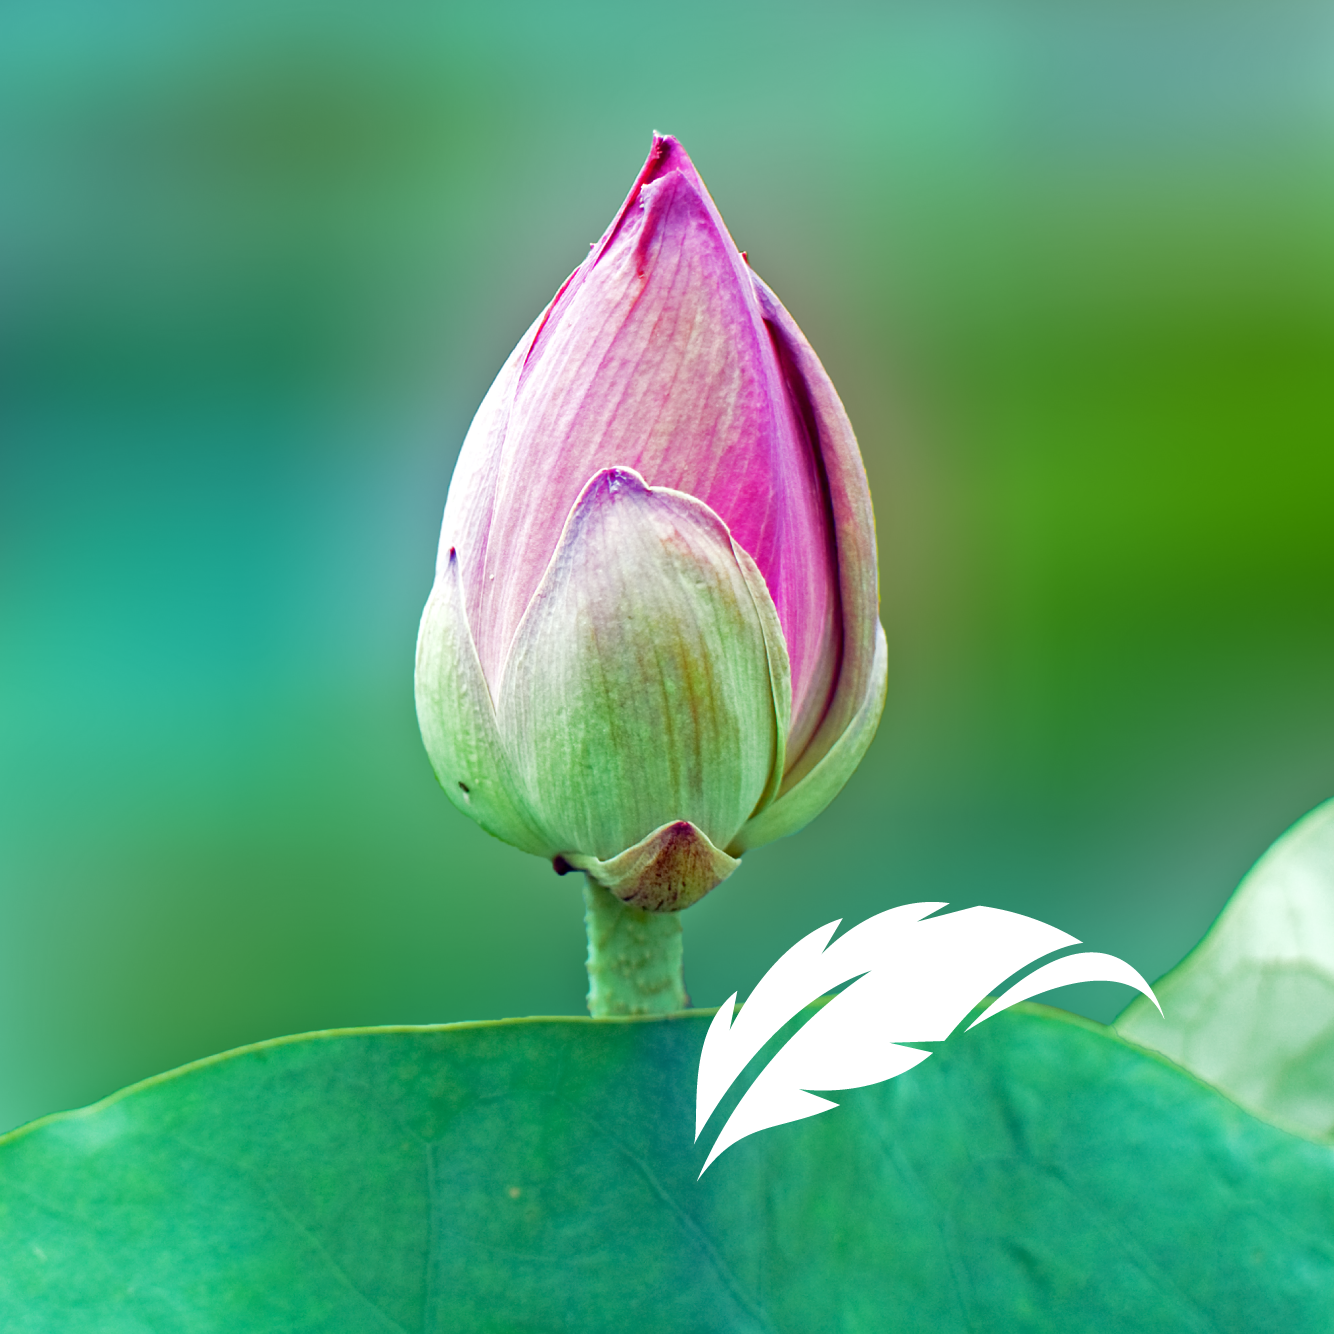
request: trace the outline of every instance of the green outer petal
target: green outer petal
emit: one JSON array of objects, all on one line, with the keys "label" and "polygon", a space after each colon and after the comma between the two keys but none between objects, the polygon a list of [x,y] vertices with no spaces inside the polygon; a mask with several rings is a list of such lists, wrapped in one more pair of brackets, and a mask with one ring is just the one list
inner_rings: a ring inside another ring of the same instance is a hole
[{"label": "green outer petal", "polygon": [[884,631],[877,620],[875,651],[866,691],[859,708],[836,743],[798,783],[748,821],[726,850],[735,857],[749,849],[796,832],[822,811],[844,786],[864,756],[876,732],[884,706],[887,686],[887,644]]},{"label": "green outer petal", "polygon": [[1250,1111],[1296,1133],[1328,1141],[1334,1138],[1334,799],[1307,814],[1273,844],[1249,872],[1200,944],[1154,987],[1164,1010],[1162,1016],[1145,1000],[1134,1001],[1114,1023],[1119,1035],[1159,1052],[1234,1098]]},{"label": "green outer petal", "polygon": [[786,765],[786,741],[791,722],[792,706],[792,685],[789,654],[778,613],[762,573],[753,559],[733,538],[731,547],[750,592],[763,634],[768,662],[770,684],[776,719],[775,748],[769,783],[751,815],[767,807],[774,799],[783,781]]},{"label": "green outer petal", "polygon": [[681,492],[648,486],[636,472],[605,468],[590,480],[572,509],[549,565],[516,633],[497,695],[500,734],[530,808],[557,852],[612,859],[664,824],[689,820],[718,847],[725,847],[771,788],[779,748],[773,682],[775,670],[755,596],[725,525],[706,504]]},{"label": "green outer petal", "polygon": [[497,838],[531,853],[549,857],[555,854],[524,810],[499,737],[493,705],[468,625],[456,552],[452,548],[442,563],[422,617],[417,644],[415,680],[416,707],[422,737],[437,778],[452,803]]}]

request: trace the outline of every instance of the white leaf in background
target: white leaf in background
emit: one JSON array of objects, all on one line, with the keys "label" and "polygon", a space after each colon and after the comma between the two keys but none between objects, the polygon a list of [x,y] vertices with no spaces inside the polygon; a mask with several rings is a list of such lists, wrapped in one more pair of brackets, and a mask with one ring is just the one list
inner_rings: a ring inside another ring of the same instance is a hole
[{"label": "white leaf in background", "polygon": [[1252,1112],[1309,1138],[1334,1139],[1334,803],[1331,799],[1305,816],[1272,845],[1246,876],[1202,942],[1157,985],[1172,1017],[1168,1021],[1136,999],[1114,1023],[1120,1036],[1157,1051],[1223,1091]]},{"label": "white leaf in background", "polygon": [[[727,1120],[699,1175],[729,1146],[754,1132],[828,1111],[838,1105],[809,1091],[855,1088],[881,1082],[909,1070],[932,1054],[900,1043],[944,1041],[981,999],[1011,975],[1049,953],[1080,942],[1058,929],[1019,914],[980,906],[930,918],[944,903],[919,903],[888,910],[854,927],[831,945],[827,944],[840,923],[830,923],[799,941],[768,971],[734,1019],[735,994],[719,1009],[705,1037],[697,1081],[697,1138],[732,1083],[767,1042],[804,1007],[839,984],[858,979],[810,1018],[758,1075]],[[976,1022],[1041,991],[1079,981],[1106,980],[1128,983],[1152,998],[1147,982],[1125,962],[1103,954],[1074,954],[1055,961],[1018,982]]]}]

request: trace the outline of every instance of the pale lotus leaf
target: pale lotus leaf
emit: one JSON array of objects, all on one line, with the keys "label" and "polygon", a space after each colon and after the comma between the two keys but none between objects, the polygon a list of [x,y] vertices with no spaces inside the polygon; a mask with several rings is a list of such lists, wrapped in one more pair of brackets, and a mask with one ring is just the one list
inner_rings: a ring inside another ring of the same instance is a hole
[{"label": "pale lotus leaf", "polygon": [[1309,813],[1268,850],[1242,882],[1207,935],[1185,960],[1154,986],[1163,1007],[1163,1017],[1145,999],[1137,998],[1115,1022],[1120,1035],[1161,1053],[1223,1091],[1255,1113],[1306,1137],[1334,1140],[1334,803],[1332,799]]}]

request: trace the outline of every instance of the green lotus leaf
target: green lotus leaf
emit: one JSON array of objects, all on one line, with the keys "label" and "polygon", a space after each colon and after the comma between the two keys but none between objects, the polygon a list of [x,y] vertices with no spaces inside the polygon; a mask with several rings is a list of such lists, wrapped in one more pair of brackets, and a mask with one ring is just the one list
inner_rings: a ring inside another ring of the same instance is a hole
[{"label": "green lotus leaf", "polygon": [[1261,1121],[1172,1064],[1063,1013],[1026,1005],[952,1039],[912,1072],[879,1086],[838,1094],[839,1109],[736,1144],[697,1182],[696,1175],[728,1104],[693,1142],[694,1074],[711,1011],[647,1020],[542,1019],[314,1034],[246,1048],[149,1081],[84,1111],[54,1116],[0,1139],[0,1326],[9,1334],[224,1331],[228,1334],[575,1331],[585,1334],[708,1334],[713,1331],[929,1331],[933,1334],[1177,1334],[1181,1331],[1329,1331],[1334,1275],[1334,1152]]}]

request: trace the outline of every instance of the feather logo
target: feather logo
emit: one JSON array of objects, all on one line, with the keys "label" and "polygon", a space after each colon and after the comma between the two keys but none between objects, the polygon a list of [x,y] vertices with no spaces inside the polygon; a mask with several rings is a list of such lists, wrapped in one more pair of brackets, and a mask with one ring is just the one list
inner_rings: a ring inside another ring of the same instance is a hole
[{"label": "feather logo", "polygon": [[[932,1053],[902,1043],[944,1041],[982,998],[1011,976],[1048,954],[1082,942],[1054,927],[1013,912],[980,906],[932,917],[945,903],[919,903],[896,907],[867,919],[830,944],[840,921],[828,923],[796,943],[766,973],[737,1014],[735,992],[716,1013],[704,1040],[697,1081],[696,1140],[730,1087],[765,1044],[805,1007],[840,984],[856,979],[814,1015],[784,1045],[748,1087],[716,1139],[699,1175],[728,1147],[758,1131],[820,1114],[839,1105],[810,1090],[844,1090],[880,1083],[912,1069]],[[1150,986],[1132,966],[1109,954],[1082,952],[1064,955],[1022,976],[969,1025],[970,1029],[1009,1006],[1053,988],[1084,981],[1112,981],[1131,985],[1158,1005]]]}]

